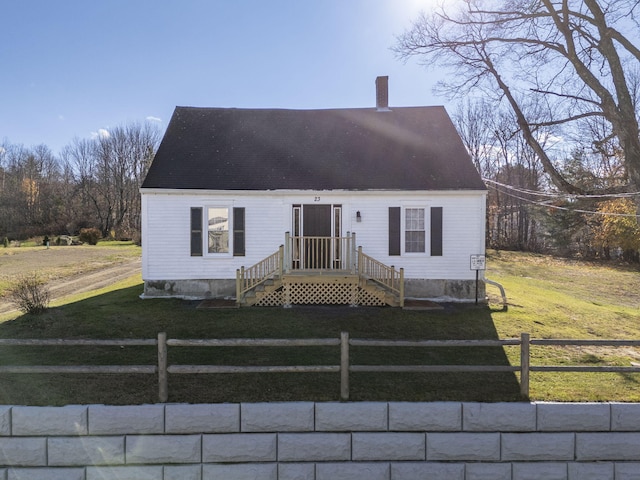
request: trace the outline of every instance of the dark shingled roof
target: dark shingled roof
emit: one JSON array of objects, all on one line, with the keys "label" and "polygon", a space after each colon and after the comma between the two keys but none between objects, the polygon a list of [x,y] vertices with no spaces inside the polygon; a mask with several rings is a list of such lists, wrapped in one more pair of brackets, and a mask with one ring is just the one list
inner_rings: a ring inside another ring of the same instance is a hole
[{"label": "dark shingled roof", "polygon": [[454,189],[481,190],[485,187],[444,107],[400,107],[381,112],[374,108],[311,110],[209,108],[177,107],[174,113],[142,188],[233,190],[274,190],[278,189],[329,190],[450,190]]}]

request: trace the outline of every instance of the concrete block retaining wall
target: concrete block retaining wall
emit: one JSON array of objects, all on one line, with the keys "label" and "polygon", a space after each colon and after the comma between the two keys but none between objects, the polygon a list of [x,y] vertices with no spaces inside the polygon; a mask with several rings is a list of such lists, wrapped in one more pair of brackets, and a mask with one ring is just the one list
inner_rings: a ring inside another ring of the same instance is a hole
[{"label": "concrete block retaining wall", "polygon": [[530,480],[640,480],[640,404],[476,403],[435,402],[431,403],[326,403],[298,402],[290,403],[106,406],[100,405],[52,407],[0,406],[0,480],[148,480],[251,480],[304,480]]}]

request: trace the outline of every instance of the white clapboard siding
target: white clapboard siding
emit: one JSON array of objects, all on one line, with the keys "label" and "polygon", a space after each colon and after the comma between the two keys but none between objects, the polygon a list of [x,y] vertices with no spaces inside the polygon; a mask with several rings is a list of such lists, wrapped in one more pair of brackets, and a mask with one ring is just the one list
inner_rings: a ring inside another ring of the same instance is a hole
[{"label": "white clapboard siding", "polygon": [[[229,279],[235,278],[236,269],[253,265],[274,252],[284,243],[285,232],[292,230],[292,204],[340,204],[342,208],[343,236],[350,232],[356,232],[358,246],[362,246],[364,252],[386,264],[405,268],[405,278],[426,279],[474,279],[476,274],[470,268],[470,255],[484,253],[486,191],[370,192],[309,192],[305,191],[245,192],[219,192],[142,190],[143,237],[143,279],[150,280]],[[212,256],[205,254],[201,257],[190,257],[190,208],[210,206],[245,207],[245,256]],[[423,254],[388,255],[388,207],[424,207],[427,214],[426,223],[427,251]],[[429,246],[430,207],[443,207],[443,257],[431,257]],[[362,222],[356,222],[356,211],[361,213]]]}]

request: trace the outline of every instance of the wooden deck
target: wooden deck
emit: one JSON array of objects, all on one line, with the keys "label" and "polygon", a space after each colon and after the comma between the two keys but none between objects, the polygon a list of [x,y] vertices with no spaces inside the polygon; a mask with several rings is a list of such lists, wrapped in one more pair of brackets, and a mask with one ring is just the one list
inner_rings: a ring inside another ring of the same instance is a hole
[{"label": "wooden deck", "polygon": [[[239,306],[344,305],[383,306],[387,305],[403,307],[404,302],[404,275],[402,269],[398,272],[392,267],[387,266],[362,253],[362,248],[354,249],[355,235],[343,238],[291,237],[286,235],[286,243],[278,251],[252,267],[239,269],[237,273],[237,291],[236,300]],[[320,251],[321,255],[313,255],[313,262],[300,256],[301,251]],[[305,265],[321,268],[300,268]],[[324,244],[328,247],[317,247]]]}]

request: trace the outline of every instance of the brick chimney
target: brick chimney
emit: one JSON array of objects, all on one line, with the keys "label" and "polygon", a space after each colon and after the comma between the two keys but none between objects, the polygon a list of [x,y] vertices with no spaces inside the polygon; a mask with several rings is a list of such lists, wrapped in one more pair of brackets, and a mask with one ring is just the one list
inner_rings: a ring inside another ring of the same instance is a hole
[{"label": "brick chimney", "polygon": [[378,76],[375,81],[376,87],[376,107],[378,111],[389,111],[388,92],[388,76]]}]

